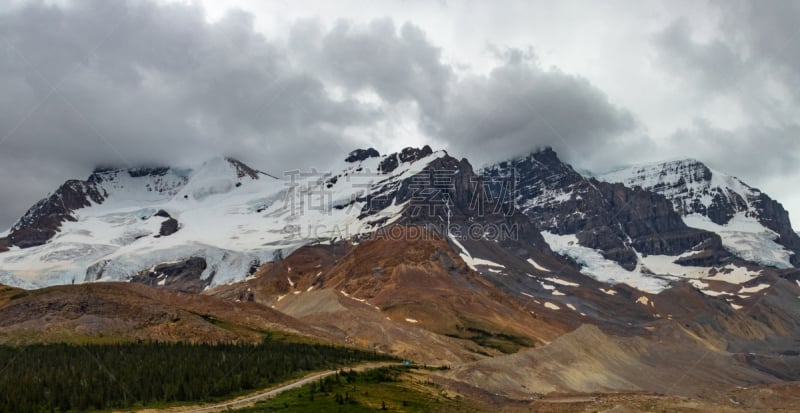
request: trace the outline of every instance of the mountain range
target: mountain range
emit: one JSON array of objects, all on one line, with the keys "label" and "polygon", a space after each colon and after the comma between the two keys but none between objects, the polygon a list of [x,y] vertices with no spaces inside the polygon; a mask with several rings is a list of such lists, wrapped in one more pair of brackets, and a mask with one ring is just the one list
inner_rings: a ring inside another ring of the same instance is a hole
[{"label": "mountain range", "polygon": [[475,170],[469,161],[426,146],[384,155],[371,148],[349,152],[333,171],[294,170],[277,177],[226,157],[213,158],[195,167],[97,168],[86,180],[69,180],[32,207],[0,238],[0,316],[0,342],[27,343],[104,334],[133,339],[205,341],[251,340],[258,328],[277,329],[386,352],[420,362],[453,365],[439,376],[442,383],[456,383],[516,399],[551,393],[644,392],[726,400],[737,387],[793,382],[800,378],[800,240],[781,204],[747,183],[691,159],[627,167],[591,176],[579,173],[548,148]]}]

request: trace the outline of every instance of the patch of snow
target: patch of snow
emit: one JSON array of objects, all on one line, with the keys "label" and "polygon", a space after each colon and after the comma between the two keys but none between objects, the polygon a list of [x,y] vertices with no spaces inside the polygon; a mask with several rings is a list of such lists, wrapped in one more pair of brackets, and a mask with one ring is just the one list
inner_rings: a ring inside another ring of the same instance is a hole
[{"label": "patch of snow", "polygon": [[550,282],[564,286],[574,287],[578,287],[581,285],[576,283],[563,280],[559,278],[551,277],[544,277],[544,279]]},{"label": "patch of snow", "polygon": [[560,307],[557,305],[550,302],[545,302],[544,305],[546,308],[554,310],[560,310]]},{"label": "patch of snow", "polygon": [[742,287],[738,292],[738,294],[750,294],[758,292],[770,287],[770,285],[768,284],[761,284],[751,287]]},{"label": "patch of snow", "polygon": [[707,277],[708,280],[717,280],[727,282],[733,284],[742,284],[760,275],[761,271],[752,272],[743,267],[736,266],[732,264],[719,268],[715,275]]},{"label": "patch of snow", "polygon": [[617,294],[618,293],[614,290],[609,288],[610,289],[607,289],[599,288],[600,291],[608,295],[612,295],[612,296]]},{"label": "patch of snow", "polygon": [[566,306],[568,308],[574,311],[577,311],[575,306],[571,304],[567,303]]},{"label": "patch of snow", "polygon": [[706,230],[719,234],[722,239],[723,247],[735,255],[746,260],[769,266],[774,266],[778,268],[793,268],[790,259],[793,254],[775,241],[778,237],[777,233],[763,226],[756,218],[747,216],[744,212],[737,213],[726,225],[718,225],[705,216],[697,214],[686,215],[683,219],[687,226]]},{"label": "patch of snow", "polygon": [[700,280],[696,279],[692,279],[688,281],[690,284],[699,290],[704,294],[713,297],[725,295],[729,295],[728,293],[711,290],[709,288],[709,284]]},{"label": "patch of snow", "polygon": [[544,189],[541,194],[528,200],[520,206],[523,211],[539,206],[556,204],[560,204],[570,200],[572,197],[572,191],[564,191],[561,189]]},{"label": "patch of snow", "polygon": [[405,321],[411,323],[418,323],[418,320],[410,318],[405,318]]},{"label": "patch of snow", "polygon": [[639,253],[639,259],[640,265],[645,267],[653,273],[661,275],[669,275],[688,278],[701,278],[707,275],[709,268],[705,267],[686,266],[680,265],[674,262],[682,256],[653,255],[643,256]]},{"label": "patch of snow", "polygon": [[528,258],[527,261],[529,263],[536,269],[540,271],[546,272],[550,272],[550,270],[542,266],[536,262],[531,258]]},{"label": "patch of snow", "polygon": [[[473,257],[471,255],[465,247],[458,241],[456,237],[451,234],[448,234],[448,238],[462,251],[459,254],[463,261],[474,271],[478,271],[477,266],[481,265],[490,267],[505,268],[505,266],[501,264],[492,261],[479,258]],[[488,270],[496,273],[501,272],[497,270],[490,269]]]},{"label": "patch of snow", "polygon": [[732,294],[730,294],[725,292],[721,292],[708,289],[704,289],[700,291],[706,295],[713,297],[722,296],[727,296]]},{"label": "patch of snow", "polygon": [[627,271],[616,263],[603,257],[599,251],[579,245],[577,238],[574,234],[566,235],[554,234],[544,230],[542,234],[545,240],[553,251],[571,258],[581,265],[583,273],[591,276],[599,281],[612,284],[619,283],[624,283],[645,292],[656,293],[663,291],[668,285],[668,280],[641,273],[639,270]]},{"label": "patch of snow", "polygon": [[481,265],[482,266],[501,268],[505,268],[505,266],[501,264],[488,260],[479,258],[475,258],[464,254],[460,254],[462,258],[469,267],[475,271],[477,271],[477,266]]}]

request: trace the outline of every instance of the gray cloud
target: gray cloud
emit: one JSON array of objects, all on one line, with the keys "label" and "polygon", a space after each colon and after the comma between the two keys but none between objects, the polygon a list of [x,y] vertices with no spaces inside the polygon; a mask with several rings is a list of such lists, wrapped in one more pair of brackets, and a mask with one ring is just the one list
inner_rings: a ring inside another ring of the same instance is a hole
[{"label": "gray cloud", "polygon": [[[501,160],[520,155],[545,146],[552,146],[568,160],[583,159],[583,165],[593,165],[605,154],[612,152],[619,154],[631,148],[630,134],[635,132],[637,124],[632,114],[611,104],[606,95],[583,78],[567,74],[555,69],[543,70],[529,53],[512,50],[506,55],[506,61],[486,75],[466,76],[453,85],[452,92],[447,98],[446,110],[440,121],[438,136],[457,152],[462,153],[478,163]],[[614,148],[611,152],[602,148]]]},{"label": "gray cloud", "polygon": [[679,18],[662,31],[656,34],[653,38],[659,52],[657,58],[658,64],[678,75],[683,79],[690,82],[703,85],[704,89],[715,91],[729,88],[737,82],[746,70],[745,63],[736,51],[732,50],[731,46],[718,39],[706,43],[695,41],[691,36],[691,27],[685,18]]},{"label": "gray cloud", "polygon": [[719,127],[702,118],[697,118],[690,127],[679,129],[663,144],[670,146],[665,150],[674,150],[675,147],[692,148],[691,155],[703,160],[711,166],[723,172],[734,174],[753,184],[751,177],[793,176],[796,172],[800,159],[800,143],[797,138],[800,134],[800,126],[796,124],[783,125],[776,127],[753,123],[741,128],[729,129]]},{"label": "gray cloud", "polygon": [[[687,83],[697,98],[697,115],[693,123],[679,129],[660,144],[664,151],[673,152],[690,150],[692,155],[724,171],[737,175],[752,183],[783,177],[796,180],[796,166],[800,160],[800,125],[797,121],[797,105],[800,94],[800,31],[796,23],[800,20],[800,5],[794,2],[766,1],[758,3],[739,1],[714,3],[721,17],[713,35],[708,40],[700,41],[693,39],[694,29],[684,18],[679,18],[653,38],[658,54],[658,62],[677,78]],[[704,105],[709,105],[719,99],[728,99],[739,113],[734,125],[728,125],[725,119],[713,119],[701,113]]]},{"label": "gray cloud", "polygon": [[453,69],[442,61],[440,49],[434,46],[420,28],[409,23],[397,27],[392,19],[384,18],[371,21],[367,24],[357,24],[342,20],[337,21],[330,30],[325,31],[318,21],[303,21],[294,25],[289,42],[293,53],[303,67],[312,67],[322,79],[342,87],[351,94],[367,91],[375,93],[385,105],[395,105],[403,103],[414,103],[417,108],[417,121],[428,127],[435,127],[444,109],[445,101],[454,77]]},{"label": "gray cloud", "polygon": [[345,132],[346,127],[372,124],[380,114],[373,104],[349,99],[332,99],[321,80],[292,66],[284,48],[271,43],[253,29],[252,15],[234,11],[212,24],[207,22],[200,6],[143,2],[108,2],[95,0],[60,6],[32,3],[0,14],[0,82],[3,92],[0,98],[0,164],[4,178],[0,223],[7,226],[36,200],[67,178],[84,178],[94,165],[182,164],[200,161],[214,155],[229,154],[276,173],[294,167],[327,165],[331,153],[346,153],[360,141]]},{"label": "gray cloud", "polygon": [[[655,58],[639,81],[651,82],[669,74],[679,87],[653,87],[654,98],[640,100],[659,116],[664,108],[668,122],[695,118],[666,136],[649,136],[630,94],[625,109],[581,73],[581,64],[605,64],[576,59],[579,75],[542,63],[559,44],[542,44],[542,62],[532,49],[505,48],[502,42],[487,48],[480,70],[472,71],[469,62],[450,61],[429,36],[433,29],[386,18],[362,21],[292,20],[278,36],[267,37],[259,30],[257,17],[244,11],[230,11],[211,23],[199,4],[82,0],[59,6],[39,2],[1,7],[0,24],[0,175],[0,228],[10,225],[27,207],[68,178],[84,178],[95,164],[188,164],[219,154],[232,155],[270,172],[314,166],[323,169],[355,147],[374,146],[382,150],[400,145],[397,140],[409,135],[479,164],[517,156],[544,146],[553,146],[566,161],[597,172],[619,164],[661,157],[694,156],[750,182],[777,176],[792,177],[800,155],[797,102],[800,92],[800,38],[798,5],[790,2],[718,3],[719,24],[698,35],[694,21],[669,13],[667,24],[642,25],[638,52]],[[662,106],[655,105],[666,92],[681,96]],[[652,92],[647,84],[630,84],[644,96]],[[637,23],[650,14],[641,9],[630,18]],[[614,44],[603,58],[613,59],[621,45]],[[570,25],[577,26],[593,13],[579,14]]]},{"label": "gray cloud", "polygon": [[791,1],[771,0],[753,2],[738,0],[734,2],[715,2],[722,15],[720,27],[723,36],[730,42],[738,45],[751,66],[755,67],[761,65],[768,66],[770,74],[779,77],[790,86],[796,97],[800,97],[800,27],[797,23],[800,18],[800,3]]},{"label": "gray cloud", "polygon": [[326,34],[317,22],[309,21],[296,25],[289,42],[297,49],[305,66],[320,67],[322,76],[344,86],[350,91],[370,90],[388,104],[411,102],[416,105],[421,129],[429,139],[445,147],[455,156],[466,156],[476,164],[506,159],[546,146],[553,146],[568,159],[582,159],[584,166],[604,164],[603,158],[611,154],[617,156],[645,143],[641,136],[631,137],[637,126],[632,114],[611,104],[607,96],[584,78],[564,73],[555,68],[546,70],[539,65],[532,50],[503,49],[493,48],[493,52],[502,62],[487,75],[456,76],[453,68],[442,61],[441,51],[432,45],[420,29],[407,23],[398,28],[391,20],[381,19],[366,25],[356,25],[340,21]]},{"label": "gray cloud", "polygon": [[419,28],[407,23],[400,28],[398,35],[393,21],[384,19],[372,22],[367,30],[359,32],[352,30],[351,25],[345,22],[339,22],[323,39],[322,59],[329,63],[332,73],[347,86],[354,88],[370,87],[388,102],[393,103],[406,99],[411,99],[417,102],[425,117],[438,118],[443,110],[444,100],[453,74],[451,68],[442,63],[439,49],[434,47]]},{"label": "gray cloud", "polygon": [[488,74],[456,76],[453,68],[443,62],[440,50],[432,45],[422,31],[407,23],[398,29],[391,20],[382,19],[360,27],[341,21],[325,34],[316,22],[309,22],[296,26],[291,43],[303,52],[305,64],[323,68],[323,75],[353,91],[371,90],[389,104],[411,102],[416,105],[421,129],[429,139],[447,148],[455,156],[466,156],[476,164],[506,159],[546,146],[553,146],[568,159],[583,159],[584,166],[603,164],[602,158],[612,153],[617,156],[643,144],[642,136],[631,137],[637,126],[633,114],[611,104],[607,96],[584,78],[564,73],[555,68],[546,70],[539,65],[532,50],[502,49],[493,48],[493,52],[502,62]]}]

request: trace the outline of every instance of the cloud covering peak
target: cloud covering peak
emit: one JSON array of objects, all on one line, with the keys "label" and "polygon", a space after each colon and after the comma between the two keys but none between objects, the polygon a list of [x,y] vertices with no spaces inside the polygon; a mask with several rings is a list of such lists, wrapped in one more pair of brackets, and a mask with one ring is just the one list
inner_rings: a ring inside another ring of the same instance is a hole
[{"label": "cloud covering peak", "polygon": [[[692,156],[760,185],[772,193],[781,188],[775,182],[798,176],[793,167],[798,162],[797,83],[800,76],[797,41],[776,49],[777,36],[800,12],[796,7],[773,2],[757,9],[746,3],[713,4],[699,11],[717,18],[698,36],[698,22],[671,10],[653,22],[641,20],[654,12],[643,5],[625,9],[557,6],[551,12],[576,27],[596,18],[628,16],[643,32],[627,45],[609,45],[603,36],[596,36],[603,58],[592,66],[572,64],[578,60],[563,58],[563,67],[553,64],[554,47],[580,57],[596,53],[565,41],[560,26],[548,24],[545,9],[533,4],[512,2],[500,9],[482,5],[429,5],[383,2],[384,10],[343,5],[336,18],[289,13],[281,24],[250,2],[211,17],[202,3],[83,0],[53,3],[16,3],[0,8],[0,171],[0,227],[8,227],[29,206],[67,178],[85,178],[95,165],[183,165],[226,154],[280,177],[283,170],[312,167],[323,169],[357,147],[376,147],[383,153],[411,145],[441,147],[478,165],[550,146],[575,166],[601,171],[616,165],[666,157]],[[618,67],[638,53],[645,57],[644,80],[611,77],[596,67]],[[481,50],[481,60],[459,61],[454,50]],[[517,24],[522,9],[531,11],[537,25]],[[466,26],[485,36],[483,44],[457,29]],[[672,124],[671,133],[652,133],[650,124]],[[425,9],[410,19],[401,9]],[[768,161],[766,166],[752,162],[753,153]],[[651,111],[666,101],[673,110]],[[509,26],[495,24],[490,18],[503,18]],[[263,30],[265,20],[276,29]],[[442,27],[454,30],[449,38]]]}]

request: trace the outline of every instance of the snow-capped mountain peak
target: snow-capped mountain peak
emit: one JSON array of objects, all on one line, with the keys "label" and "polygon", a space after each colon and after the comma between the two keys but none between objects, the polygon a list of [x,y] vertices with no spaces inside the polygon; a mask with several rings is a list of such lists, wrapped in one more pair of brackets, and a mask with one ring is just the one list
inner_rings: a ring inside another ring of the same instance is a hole
[{"label": "snow-capped mountain peak", "polygon": [[791,227],[788,214],[779,203],[735,177],[710,168],[701,162],[693,159],[685,159],[621,168],[597,177],[608,182],[618,182],[631,187],[637,187],[660,194],[672,202],[674,209],[683,216],[687,225],[715,232],[721,236],[725,247],[736,255],[761,264],[782,267],[790,267],[799,263],[800,239]]},{"label": "snow-capped mountain peak", "polygon": [[631,187],[639,187],[662,194],[673,202],[677,211],[685,215],[697,213],[709,217],[715,224],[724,225],[738,212],[753,213],[752,203],[762,192],[745,184],[737,178],[712,169],[696,159],[684,159],[629,167],[601,175],[597,178],[609,182],[619,182]]},{"label": "snow-capped mountain peak", "polygon": [[160,263],[192,260],[193,268],[203,268],[202,278],[208,285],[225,283],[246,277],[254,265],[272,260],[310,242],[355,236],[394,222],[405,207],[391,202],[366,208],[366,199],[377,194],[390,201],[402,181],[410,178],[446,152],[411,148],[381,158],[370,151],[361,158],[340,164],[340,173],[310,170],[280,180],[232,158],[215,157],[193,168],[158,167],[121,168],[98,168],[85,180],[70,180],[32,207],[1,240],[11,248],[0,256],[0,283],[28,287],[101,280],[127,280]]}]

